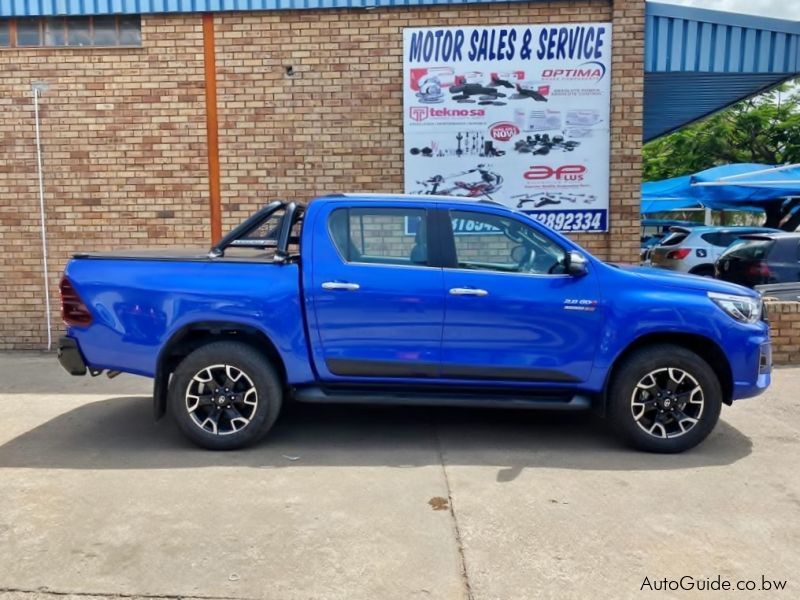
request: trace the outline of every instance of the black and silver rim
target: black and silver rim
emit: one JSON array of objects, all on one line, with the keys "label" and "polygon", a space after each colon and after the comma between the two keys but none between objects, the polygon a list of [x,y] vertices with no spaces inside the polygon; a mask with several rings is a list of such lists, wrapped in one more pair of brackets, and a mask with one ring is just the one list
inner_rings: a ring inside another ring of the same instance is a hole
[{"label": "black and silver rim", "polygon": [[187,388],[185,398],[186,409],[193,423],[205,432],[221,436],[234,434],[248,426],[255,415],[258,404],[258,397],[255,385],[250,377],[242,370],[230,365],[218,364],[204,368],[195,374]]},{"label": "black and silver rim", "polygon": [[662,368],[650,372],[641,378],[631,396],[631,409],[634,420],[639,427],[651,436],[662,439],[675,438],[684,435],[697,425],[702,415],[704,407],[704,397],[702,388],[696,379],[689,373],[679,368]]}]

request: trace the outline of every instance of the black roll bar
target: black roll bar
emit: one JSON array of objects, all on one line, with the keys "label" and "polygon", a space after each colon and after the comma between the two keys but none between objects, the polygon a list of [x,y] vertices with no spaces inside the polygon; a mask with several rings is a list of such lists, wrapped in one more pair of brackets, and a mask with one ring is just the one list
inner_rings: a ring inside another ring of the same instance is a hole
[{"label": "black roll bar", "polygon": [[247,235],[256,229],[270,216],[286,204],[282,201],[273,201],[259,210],[231,231],[210,249],[208,256],[211,258],[216,258],[224,256],[225,249],[233,244],[236,240]]}]

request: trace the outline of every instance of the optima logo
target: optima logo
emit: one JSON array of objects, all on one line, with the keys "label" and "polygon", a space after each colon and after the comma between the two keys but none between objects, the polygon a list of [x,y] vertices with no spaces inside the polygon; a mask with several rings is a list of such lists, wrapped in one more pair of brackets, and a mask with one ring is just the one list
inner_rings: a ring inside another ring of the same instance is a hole
[{"label": "optima logo", "polygon": [[545,69],[542,73],[542,78],[553,80],[583,80],[598,81],[602,80],[606,73],[606,67],[602,63],[595,61],[590,61],[584,63],[573,69]]},{"label": "optima logo", "polygon": [[430,118],[470,118],[485,117],[485,109],[458,109],[438,107],[409,107],[409,116],[412,121],[421,122]]}]

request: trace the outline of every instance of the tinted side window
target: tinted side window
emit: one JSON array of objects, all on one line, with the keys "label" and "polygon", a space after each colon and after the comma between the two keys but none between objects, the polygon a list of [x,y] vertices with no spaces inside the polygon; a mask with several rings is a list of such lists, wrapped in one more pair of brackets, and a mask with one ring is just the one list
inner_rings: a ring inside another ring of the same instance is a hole
[{"label": "tinted side window", "polygon": [[724,242],[724,234],[713,232],[715,233],[705,233],[701,235],[701,238],[708,243],[715,246],[727,246],[728,244]]},{"label": "tinted side window", "polygon": [[464,211],[450,211],[458,268],[464,269],[537,274],[562,274],[566,254],[564,249],[536,230],[517,220],[490,214]]},{"label": "tinted side window", "polygon": [[426,213],[425,209],[407,208],[367,208],[344,208],[333,211],[329,218],[329,231],[332,239],[342,258],[348,262],[417,266],[428,266],[428,255],[426,229]]}]

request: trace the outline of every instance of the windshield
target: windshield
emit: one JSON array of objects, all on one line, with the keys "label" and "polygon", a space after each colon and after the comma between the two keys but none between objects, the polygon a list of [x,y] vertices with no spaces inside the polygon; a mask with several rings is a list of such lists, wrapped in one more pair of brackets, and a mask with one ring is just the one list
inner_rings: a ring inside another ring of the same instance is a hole
[{"label": "windshield", "polygon": [[774,240],[762,239],[755,240],[751,239],[738,239],[721,255],[725,258],[735,258],[753,260],[763,260],[768,256],[771,249],[774,244]]}]

